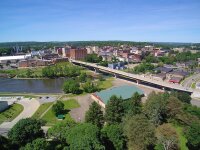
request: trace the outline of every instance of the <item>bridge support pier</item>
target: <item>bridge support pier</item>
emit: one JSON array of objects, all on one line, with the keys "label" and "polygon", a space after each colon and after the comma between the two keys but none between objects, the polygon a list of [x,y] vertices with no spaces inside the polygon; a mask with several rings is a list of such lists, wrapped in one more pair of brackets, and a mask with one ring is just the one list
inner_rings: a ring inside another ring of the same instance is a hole
[{"label": "bridge support pier", "polygon": [[137,85],[141,84],[140,83],[140,81],[138,80],[136,80]]},{"label": "bridge support pier", "polygon": [[96,67],[95,69],[94,67],[95,73],[98,73],[99,71]]},{"label": "bridge support pier", "polygon": [[114,74],[114,77],[117,78],[117,74]]}]

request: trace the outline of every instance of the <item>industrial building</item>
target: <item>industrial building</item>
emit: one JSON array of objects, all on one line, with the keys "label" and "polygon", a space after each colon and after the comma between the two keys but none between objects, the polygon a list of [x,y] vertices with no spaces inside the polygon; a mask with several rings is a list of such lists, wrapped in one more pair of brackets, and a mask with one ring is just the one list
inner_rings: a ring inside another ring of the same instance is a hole
[{"label": "industrial building", "polygon": [[105,108],[106,105],[112,95],[116,95],[118,97],[122,97],[122,99],[126,100],[130,98],[131,98],[132,95],[136,92],[137,92],[142,95],[144,95],[144,92],[140,89],[135,86],[128,85],[124,85],[124,86],[115,87],[105,90],[98,92],[93,93],[91,96],[91,98],[97,102],[98,104],[104,108]]}]

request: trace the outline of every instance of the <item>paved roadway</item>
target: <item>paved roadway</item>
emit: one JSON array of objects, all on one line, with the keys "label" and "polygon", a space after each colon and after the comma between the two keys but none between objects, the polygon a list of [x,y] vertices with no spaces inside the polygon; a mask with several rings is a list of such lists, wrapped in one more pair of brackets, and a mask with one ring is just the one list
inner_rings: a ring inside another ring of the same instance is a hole
[{"label": "paved roadway", "polygon": [[195,74],[187,78],[183,81],[182,86],[187,87],[185,88],[190,88],[193,82],[198,82],[196,81],[200,80],[200,74],[198,73],[199,74]]},{"label": "paved roadway", "polygon": [[77,63],[88,66],[96,68],[102,70],[106,72],[110,72],[116,74],[117,74],[128,77],[129,78],[135,79],[141,81],[147,82],[148,83],[155,84],[160,86],[165,87],[172,89],[188,92],[192,92],[190,93],[196,92],[200,92],[197,90],[195,90],[191,88],[186,88],[178,84],[172,84],[161,81],[156,81],[149,78],[147,78],[141,75],[138,75],[125,72],[118,70],[113,69],[101,66],[91,63],[84,62],[75,60],[70,59],[72,60],[69,61],[76,63]]},{"label": "paved roadway", "polygon": [[31,117],[36,111],[39,107],[40,105],[38,101],[36,100],[30,100],[24,99],[26,100],[21,100],[17,102],[17,103],[21,104],[24,108],[24,109],[15,119],[10,122],[5,122],[0,125],[0,134],[5,135],[6,135],[9,130],[21,119]]}]

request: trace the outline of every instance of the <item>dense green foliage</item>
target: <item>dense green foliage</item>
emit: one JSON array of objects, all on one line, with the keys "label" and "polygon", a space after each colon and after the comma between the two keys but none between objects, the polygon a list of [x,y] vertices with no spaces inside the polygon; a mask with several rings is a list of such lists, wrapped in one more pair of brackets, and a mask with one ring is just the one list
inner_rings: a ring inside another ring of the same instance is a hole
[{"label": "dense green foliage", "polygon": [[176,97],[181,101],[185,103],[186,103],[190,104],[191,98],[191,97],[188,93],[184,92],[175,92],[173,91],[171,95],[175,96]]},{"label": "dense green foliage", "polygon": [[85,57],[85,61],[93,63],[98,63],[102,61],[102,57],[97,55],[98,54],[89,54]]},{"label": "dense green foliage", "polygon": [[188,144],[189,149],[195,150],[199,150],[200,146],[200,123],[198,122],[193,122],[188,128],[186,131],[186,137],[188,141],[187,146]]},{"label": "dense green foliage", "polygon": [[52,110],[55,114],[56,116],[63,113],[64,111],[64,105],[62,101],[57,101],[54,105],[53,103]]},{"label": "dense green foliage", "polygon": [[8,133],[8,136],[11,141],[12,139],[12,142],[21,145],[23,145],[32,141],[37,138],[45,136],[41,128],[42,124],[40,121],[34,119],[28,118],[27,119],[23,119],[18,122],[14,126]]},{"label": "dense green foliage", "polygon": [[36,139],[30,143],[26,144],[24,148],[23,146],[20,150],[49,150],[50,149],[50,145],[49,142],[45,141],[47,140],[43,138],[38,138]]},{"label": "dense green foliage", "polygon": [[127,114],[131,116],[134,115],[141,113],[142,109],[142,105],[141,100],[142,96],[138,93],[136,93],[138,92],[134,93],[132,97],[130,99],[123,102],[124,103],[123,106],[124,104],[124,109]]},{"label": "dense green foliage", "polygon": [[76,94],[80,93],[80,85],[78,81],[71,79],[69,79],[65,81],[63,85],[63,91],[66,93],[71,93]]},{"label": "dense green foliage", "polygon": [[134,150],[144,150],[148,148],[149,147],[153,146],[155,142],[155,134],[154,132],[155,128],[154,126],[145,116],[141,115],[134,115],[136,116],[126,118],[126,120],[124,124],[124,132],[127,137],[128,141],[128,148]]},{"label": "dense green foliage", "polygon": [[200,108],[196,106],[189,105],[185,105],[184,107],[184,111],[191,114],[192,115],[197,116],[200,120]]},{"label": "dense green foliage", "polygon": [[88,81],[82,85],[82,89],[83,87],[84,92],[88,93],[92,93],[98,91],[98,87],[92,82],[90,81]]},{"label": "dense green foliage", "polygon": [[54,139],[55,140],[59,140],[61,142],[65,142],[66,134],[68,133],[69,129],[75,126],[77,124],[73,121],[63,121],[65,122],[60,122],[56,124],[48,130],[47,135],[49,137]]},{"label": "dense green foliage", "polygon": [[[41,122],[29,121],[23,121],[24,119],[18,122],[9,132],[8,139],[0,137],[1,145],[4,149],[12,149],[13,145],[17,149],[55,149],[59,150],[64,149],[80,150],[84,149],[88,150],[92,149],[119,150],[153,150],[151,149],[160,150],[171,150],[186,149],[197,150],[200,145],[200,129],[199,108],[193,106],[179,99],[181,96],[177,94],[164,92],[166,93],[151,93],[147,98],[146,103],[141,103],[141,95],[135,93],[130,99],[124,100],[120,97],[112,96],[108,102],[104,114],[102,111],[100,106],[95,101],[91,104],[89,109],[85,115],[85,123],[77,123],[71,120],[65,120],[61,122],[58,122],[47,131],[47,138],[52,140],[43,139],[43,133],[41,130]],[[64,108],[70,107],[68,103]],[[14,144],[17,144],[17,148]],[[19,123],[24,122],[26,123]]]},{"label": "dense green foliage", "polygon": [[105,144],[103,144],[107,147],[105,148],[108,149],[113,150],[111,149],[121,150],[126,149],[126,143],[125,138],[123,134],[123,130],[121,126],[121,125],[116,124],[114,125],[106,125],[102,130],[102,134],[103,140]]},{"label": "dense green foliage", "polygon": [[133,72],[137,74],[140,73],[152,72],[155,67],[153,67],[155,66],[149,63],[142,63],[137,66],[135,67],[134,68]]},{"label": "dense green foliage", "polygon": [[0,149],[3,150],[7,150],[11,149],[11,144],[9,140],[5,137],[1,135],[0,136]]},{"label": "dense green foliage", "polygon": [[58,77],[75,77],[79,75],[80,73],[80,69],[81,71],[80,67],[72,65],[73,64],[67,63],[59,63],[53,66],[49,66],[42,69],[42,73],[43,77],[53,78]]},{"label": "dense green foliage", "polygon": [[90,106],[88,111],[86,112],[85,117],[85,122],[91,123],[97,126],[98,127],[102,127],[104,123],[103,112],[101,109],[101,106],[99,105],[95,102],[93,102]]},{"label": "dense green foliage", "polygon": [[158,126],[156,130],[156,138],[158,139],[157,141],[157,145],[160,145],[162,150],[167,149],[167,150],[176,149],[174,150],[178,149],[178,135],[175,128],[171,126],[173,125],[169,124],[163,124],[159,126]]},{"label": "dense green foliage", "polygon": [[98,127],[97,127],[94,125],[87,123],[82,123],[84,124],[79,124],[71,128],[68,133],[66,137],[66,140],[69,145],[70,149],[77,150],[83,150],[81,149],[88,150],[92,150],[90,149],[99,150],[103,150],[104,148],[100,141],[100,135]]},{"label": "dense green foliage", "polygon": [[124,115],[123,99],[120,97],[116,97],[118,96],[113,95],[108,102],[105,109],[106,110],[105,114],[105,118],[106,122],[110,125],[111,124],[120,123],[122,122],[122,118]]},{"label": "dense green foliage", "polygon": [[146,103],[145,104],[144,108],[144,112],[152,123],[156,125],[162,124],[162,123],[166,121],[166,98],[163,96],[155,93],[151,93],[148,97],[148,99]]}]

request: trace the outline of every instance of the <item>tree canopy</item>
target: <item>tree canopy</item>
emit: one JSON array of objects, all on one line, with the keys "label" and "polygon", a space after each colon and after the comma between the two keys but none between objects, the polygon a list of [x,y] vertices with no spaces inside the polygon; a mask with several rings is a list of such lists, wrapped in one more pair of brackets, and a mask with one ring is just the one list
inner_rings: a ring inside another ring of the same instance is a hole
[{"label": "tree canopy", "polygon": [[57,101],[54,105],[53,103],[52,110],[56,116],[57,115],[62,114],[64,110],[64,103],[61,101]]},{"label": "tree canopy", "polygon": [[94,149],[97,150],[103,150],[104,148],[100,141],[100,135],[98,127],[92,124],[88,123],[83,123],[75,126],[70,129],[66,137],[66,140],[69,145],[70,149],[79,150],[83,150],[81,149],[88,150]]},{"label": "tree canopy", "polygon": [[136,116],[126,118],[124,124],[124,133],[126,136],[128,140],[128,149],[133,150],[144,150],[148,148],[148,147],[152,147],[155,143],[156,139],[155,138],[155,128],[153,124],[143,115],[134,115]]},{"label": "tree canopy", "polygon": [[99,105],[95,102],[93,102],[90,106],[88,111],[86,112],[85,117],[85,121],[89,123],[91,123],[95,125],[97,125],[97,127],[102,127],[104,123],[103,111],[101,110],[101,106]]},{"label": "tree canopy", "polygon": [[8,136],[10,140],[11,139],[13,143],[16,143],[20,145],[23,145],[32,141],[35,139],[42,137],[44,137],[44,134],[42,128],[41,130],[42,122],[35,119],[29,118],[26,119],[22,119],[14,125],[12,129],[8,132]]},{"label": "tree canopy", "polygon": [[105,109],[105,119],[108,124],[113,124],[122,122],[122,118],[124,115],[123,99],[120,97],[115,96],[117,95],[113,95],[108,102]]}]

